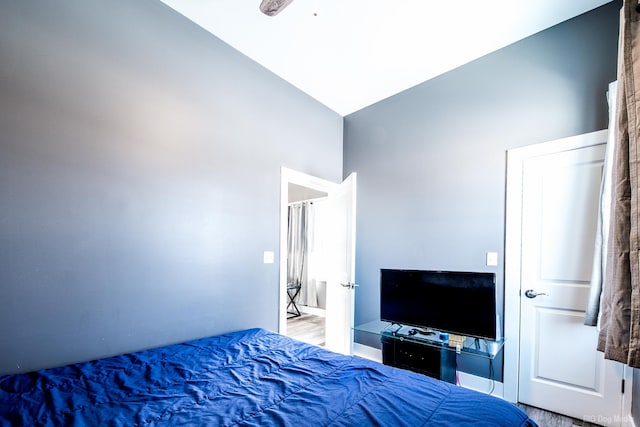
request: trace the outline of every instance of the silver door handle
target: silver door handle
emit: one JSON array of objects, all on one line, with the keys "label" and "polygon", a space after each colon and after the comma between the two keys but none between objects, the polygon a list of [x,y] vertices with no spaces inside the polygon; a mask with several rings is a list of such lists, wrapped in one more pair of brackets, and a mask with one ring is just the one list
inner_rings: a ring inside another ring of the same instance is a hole
[{"label": "silver door handle", "polygon": [[538,293],[531,289],[524,291],[524,295],[528,298],[534,298],[541,295],[549,295],[545,293]]},{"label": "silver door handle", "polygon": [[353,283],[349,282],[347,283],[340,283],[341,286],[347,288],[354,289],[354,288],[359,286],[360,285]]}]

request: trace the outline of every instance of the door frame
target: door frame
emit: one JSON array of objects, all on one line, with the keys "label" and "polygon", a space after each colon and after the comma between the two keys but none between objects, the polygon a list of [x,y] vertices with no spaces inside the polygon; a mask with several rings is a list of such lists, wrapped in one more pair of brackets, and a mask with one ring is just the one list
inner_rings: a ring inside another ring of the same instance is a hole
[{"label": "door frame", "polygon": [[[520,350],[521,283],[520,278],[521,265],[522,191],[524,161],[529,158],[555,152],[576,149],[606,143],[608,132],[606,129],[589,133],[527,146],[507,150],[505,234],[505,257],[504,336],[506,337],[504,351],[504,399],[513,402],[519,402],[519,372]],[[626,388],[625,392],[622,396],[622,418],[630,418],[631,410],[632,370],[625,366],[623,376],[625,380]]]},{"label": "door frame", "polygon": [[280,218],[279,279],[279,311],[278,332],[285,336],[287,332],[287,263],[288,241],[287,237],[288,223],[288,215],[289,183],[298,185],[327,193],[327,194],[334,190],[337,184],[333,182],[310,175],[281,166]]}]

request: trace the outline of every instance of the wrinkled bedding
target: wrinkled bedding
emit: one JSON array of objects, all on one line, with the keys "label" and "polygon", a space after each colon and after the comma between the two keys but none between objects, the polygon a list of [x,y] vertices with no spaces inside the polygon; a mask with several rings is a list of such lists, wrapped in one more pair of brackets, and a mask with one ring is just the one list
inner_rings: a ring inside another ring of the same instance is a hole
[{"label": "wrinkled bedding", "polygon": [[22,374],[0,376],[0,426],[9,426],[337,426],[536,426],[534,422],[515,406],[505,401],[421,375],[356,357],[341,355],[261,329],[250,329],[179,344],[72,365]]}]

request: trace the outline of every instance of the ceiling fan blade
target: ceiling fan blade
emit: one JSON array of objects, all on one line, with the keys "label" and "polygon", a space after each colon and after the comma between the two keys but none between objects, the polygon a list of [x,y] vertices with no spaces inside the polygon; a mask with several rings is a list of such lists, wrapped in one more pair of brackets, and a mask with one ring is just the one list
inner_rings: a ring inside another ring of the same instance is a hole
[{"label": "ceiling fan blade", "polygon": [[260,10],[265,14],[269,16],[275,16],[291,3],[294,0],[262,0],[260,6]]}]

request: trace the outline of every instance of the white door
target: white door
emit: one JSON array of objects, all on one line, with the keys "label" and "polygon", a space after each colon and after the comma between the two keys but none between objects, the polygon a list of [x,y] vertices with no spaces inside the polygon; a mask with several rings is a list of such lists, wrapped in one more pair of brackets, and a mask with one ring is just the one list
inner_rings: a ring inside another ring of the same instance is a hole
[{"label": "white door", "polygon": [[354,318],[355,268],[355,225],[356,203],[356,176],[354,172],[341,184],[329,193],[328,199],[331,215],[331,235],[329,239],[329,255],[331,270],[327,283],[326,298],[325,348],[345,354],[352,354],[353,338],[352,334]]},{"label": "white door", "polygon": [[604,158],[606,133],[598,133],[598,138],[585,138],[583,145],[572,139],[566,145],[562,142],[542,144],[521,159],[520,270],[520,322],[519,341],[520,347],[518,401],[555,412],[604,425],[620,425],[623,413],[622,383],[623,375],[622,365],[604,359],[602,353],[596,351],[597,328],[583,325],[587,303],[595,237],[599,192]]},{"label": "white door", "polygon": [[339,184],[328,181],[286,168],[282,168],[281,183],[281,228],[280,251],[280,303],[279,332],[286,335],[287,317],[287,298],[286,287],[287,265],[287,217],[288,185],[291,183],[328,193],[325,209],[332,225],[325,227],[331,232],[323,238],[326,243],[323,248],[327,250],[327,280],[325,320],[325,348],[345,354],[351,354],[354,304],[355,252],[356,179],[356,173],[351,174],[343,183]]}]

